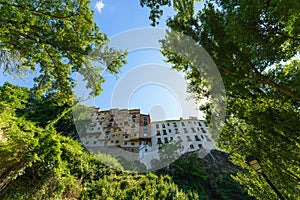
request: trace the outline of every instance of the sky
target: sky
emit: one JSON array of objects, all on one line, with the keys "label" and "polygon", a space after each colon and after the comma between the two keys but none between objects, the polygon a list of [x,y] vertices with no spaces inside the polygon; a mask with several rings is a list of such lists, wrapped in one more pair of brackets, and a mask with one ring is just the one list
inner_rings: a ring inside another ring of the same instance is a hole
[{"label": "sky", "polygon": [[[111,42],[111,46],[119,49],[128,50],[127,64],[122,67],[118,75],[111,75],[104,72],[103,75],[107,81],[103,85],[103,91],[100,95],[85,102],[86,105],[99,107],[103,110],[114,108],[140,108],[142,113],[151,114],[152,120],[178,119],[181,117],[187,118],[190,116],[202,117],[201,113],[197,109],[198,106],[192,101],[187,101],[189,95],[186,92],[186,82],[181,74],[170,69],[170,65],[164,62],[164,58],[161,54],[157,45],[159,39],[162,39],[162,32],[166,29],[165,20],[174,14],[171,8],[164,8],[164,17],[160,20],[160,24],[155,28],[151,28],[149,18],[149,9],[140,7],[139,0],[101,0],[92,0],[90,7],[95,11],[94,18],[95,22],[100,28],[101,32],[107,34]],[[32,76],[24,80],[16,80],[11,77],[1,73],[0,78],[0,86],[6,81],[22,86],[33,87]],[[81,85],[80,76],[77,76],[78,86],[74,91],[79,95],[86,94],[90,91],[85,91]]]},{"label": "sky", "polygon": [[[178,119],[181,117],[187,118],[190,116],[202,117],[201,113],[197,109],[197,105],[192,101],[187,101],[190,95],[186,93],[187,83],[182,74],[170,69],[170,65],[164,62],[165,58],[161,54],[156,45],[150,43],[164,38],[159,36],[153,38],[157,28],[163,30],[166,28],[165,22],[168,16],[173,16],[174,12],[171,8],[164,8],[164,15],[159,24],[154,30],[151,29],[149,17],[149,9],[140,7],[139,0],[131,0],[129,1],[119,0],[102,1],[93,1],[92,5],[96,12],[94,16],[95,21],[99,26],[102,32],[106,33],[110,38],[112,43],[117,43],[113,47],[129,50],[127,61],[128,63],[121,70],[119,75],[115,76],[107,74],[105,75],[106,81],[103,86],[104,90],[100,96],[90,103],[100,107],[104,110],[112,108],[140,108],[142,113],[151,114],[152,120]],[[138,38],[144,42],[137,42]],[[115,38],[120,37],[120,39]]]}]

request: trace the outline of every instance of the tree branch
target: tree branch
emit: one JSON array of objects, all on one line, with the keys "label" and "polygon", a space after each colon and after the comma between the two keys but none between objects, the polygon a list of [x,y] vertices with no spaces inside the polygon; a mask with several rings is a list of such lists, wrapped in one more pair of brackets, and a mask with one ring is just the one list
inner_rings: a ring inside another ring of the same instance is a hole
[{"label": "tree branch", "polygon": [[257,77],[259,78],[255,78],[239,74],[235,72],[229,70],[225,67],[223,67],[219,65],[217,65],[217,67],[220,71],[221,70],[227,74],[233,76],[237,78],[244,79],[253,82],[265,84],[277,89],[283,93],[287,96],[297,101],[300,101],[300,97],[296,94],[288,89],[276,83],[268,78],[257,71],[252,72],[248,72],[253,75],[255,76],[253,77]]}]

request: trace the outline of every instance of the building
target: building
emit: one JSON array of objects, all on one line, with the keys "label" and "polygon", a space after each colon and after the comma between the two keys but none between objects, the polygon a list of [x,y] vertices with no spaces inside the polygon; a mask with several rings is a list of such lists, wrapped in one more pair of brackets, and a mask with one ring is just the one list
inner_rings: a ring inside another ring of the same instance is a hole
[{"label": "building", "polygon": [[[138,161],[144,164],[149,169],[153,169],[153,160],[159,163],[162,159],[160,156],[160,149],[168,144],[172,144],[176,143],[180,145],[180,155],[187,152],[197,151],[203,148],[203,143],[206,142],[211,141],[207,127],[203,121],[193,117],[186,119],[159,121],[151,121],[151,118],[149,114],[141,114],[139,109],[113,109],[102,111],[97,108],[93,108],[94,110],[90,115],[91,119],[80,139],[87,149],[96,152],[108,153],[116,157],[122,157],[130,161]],[[167,153],[173,154],[173,149]]]},{"label": "building", "polygon": [[147,145],[151,145],[151,123],[149,115],[141,114],[139,109],[134,109],[130,110],[126,109],[113,109],[102,111],[99,109],[95,109],[96,111],[91,113],[91,122],[86,129],[85,134],[81,134],[81,140],[83,144],[87,147],[104,147],[113,148],[115,147],[120,148],[126,151],[137,153],[139,152],[140,144]]},{"label": "building", "polygon": [[152,138],[152,142],[153,146],[152,150],[157,150],[161,144],[167,144],[174,140],[176,141],[180,141],[186,152],[195,151],[201,149],[204,141],[211,141],[210,137],[208,136],[208,132],[207,127],[204,122],[194,117],[191,117],[188,119],[171,120],[151,122]]}]

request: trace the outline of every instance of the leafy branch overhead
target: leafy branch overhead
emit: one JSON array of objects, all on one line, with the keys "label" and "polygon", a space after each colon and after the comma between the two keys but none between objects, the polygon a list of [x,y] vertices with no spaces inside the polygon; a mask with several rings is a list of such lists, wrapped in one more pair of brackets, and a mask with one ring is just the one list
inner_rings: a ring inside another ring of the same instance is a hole
[{"label": "leafy branch overhead", "polygon": [[201,0],[140,0],[140,3],[142,7],[146,7],[150,8],[150,13],[149,18],[151,21],[151,25],[154,26],[158,25],[159,23],[159,19],[162,17],[163,13],[163,9],[162,7],[166,6],[170,7],[172,5],[175,11],[183,13],[186,19],[194,14],[194,2],[198,2]]},{"label": "leafy branch overhead", "polygon": [[[249,168],[245,163],[245,157],[250,154],[260,159],[265,172],[287,199],[297,199],[300,193],[300,158],[299,153],[300,143],[299,138],[300,108],[300,71],[299,67],[300,35],[300,2],[296,0],[284,1],[273,0],[269,1],[251,0],[236,1],[230,0],[206,0],[201,10],[192,14],[187,12],[193,4],[184,4],[184,2],[195,2],[193,1],[181,1],[181,7],[175,7],[173,0],[173,8],[177,11],[175,16],[168,19],[167,24],[172,31],[182,33],[194,40],[194,44],[203,47],[212,58],[221,74],[226,91],[227,103],[225,126],[218,140],[218,145],[221,149],[231,153],[232,162],[244,168]],[[170,40],[170,34],[168,34],[163,43],[162,53],[166,56],[168,62],[173,64],[174,69],[185,72],[186,76],[190,83],[189,90],[192,94],[200,99],[211,95],[207,90],[210,86],[209,79],[199,72],[193,60],[186,60],[168,48],[169,43],[180,46],[182,40]],[[234,179],[247,187],[250,194],[258,199],[273,199],[275,194],[258,175],[252,172],[244,174],[239,173]],[[203,106],[209,121],[212,111],[209,105]],[[151,3],[149,7],[155,3],[165,7],[166,2],[156,1],[141,1]],[[185,51],[191,56],[195,52]],[[154,19],[159,20],[160,15]]]},{"label": "leafy branch overhead", "polygon": [[[55,2],[34,0],[14,1],[0,0],[0,66],[4,72],[9,74],[35,72],[39,71],[38,77],[35,78],[36,85],[36,89],[41,95],[50,91],[59,91],[60,98],[66,102],[68,98],[72,95],[71,89],[74,85],[74,81],[72,81],[71,74],[75,72],[80,72],[81,69],[91,68],[91,65],[85,65],[90,60],[104,61],[109,72],[116,73],[125,62],[124,58],[125,54],[106,47],[108,38],[100,32],[99,27],[93,22],[93,12],[89,7],[90,0],[74,1],[59,0]],[[89,83],[89,87],[93,88],[95,96],[100,93],[102,80],[101,73],[93,73],[93,78],[85,76],[88,81],[97,80],[93,83]],[[95,51],[100,53],[99,48],[102,54],[98,55],[91,52]],[[101,55],[106,55],[106,57],[98,57]]]}]

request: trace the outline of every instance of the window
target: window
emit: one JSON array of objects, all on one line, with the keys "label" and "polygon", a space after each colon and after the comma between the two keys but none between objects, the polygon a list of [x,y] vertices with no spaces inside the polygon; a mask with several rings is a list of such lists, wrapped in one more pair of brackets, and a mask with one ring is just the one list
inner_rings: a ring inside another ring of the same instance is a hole
[{"label": "window", "polygon": [[124,138],[128,138],[128,135],[125,135]]},{"label": "window", "polygon": [[162,144],[161,139],[162,138],[158,138],[157,140],[157,144]]},{"label": "window", "polygon": [[195,133],[195,129],[192,127],[191,129],[193,133]]},{"label": "window", "polygon": [[171,129],[167,130],[170,132],[168,133],[171,133]]},{"label": "window", "polygon": [[144,116],[144,120],[147,121],[147,116]]},{"label": "window", "polygon": [[185,127],[184,129],[184,133],[188,133],[187,129]]},{"label": "window", "polygon": [[199,149],[202,149],[202,144],[198,144]]},{"label": "window", "polygon": [[167,135],[167,134],[166,130],[163,130],[163,134],[166,135]]},{"label": "window", "polygon": [[165,124],[162,124],[162,128],[165,128]]},{"label": "window", "polygon": [[119,140],[116,140],[115,143],[118,144],[119,142]]},{"label": "window", "polygon": [[167,126],[170,126],[169,122],[168,124],[167,122]]},{"label": "window", "polygon": [[176,122],[173,122],[173,126],[176,127],[177,127],[177,126]]},{"label": "window", "polygon": [[144,125],[143,130],[147,130],[147,126],[145,126]]},{"label": "window", "polygon": [[201,140],[196,134],[195,136],[195,140],[197,141],[201,141]]},{"label": "window", "polygon": [[144,137],[147,137],[149,135],[146,133],[144,133]]},{"label": "window", "polygon": [[135,145],[134,141],[133,143],[132,141],[131,145]]},{"label": "window", "polygon": [[201,130],[203,133],[207,133],[206,132],[202,127]]},{"label": "window", "polygon": [[204,139],[204,137],[205,136],[201,135],[201,138]]},{"label": "window", "polygon": [[161,135],[159,130],[158,129],[156,135],[159,136]]},{"label": "window", "polygon": [[156,128],[158,129],[159,128],[159,124],[156,124]]},{"label": "window", "polygon": [[127,145],[127,142],[124,142],[124,145]]},{"label": "window", "polygon": [[181,125],[184,126],[185,126],[184,122],[181,122]]},{"label": "window", "polygon": [[175,128],[175,134],[179,134],[179,132],[177,128]]},{"label": "window", "polygon": [[148,149],[145,149],[145,152],[148,152]]},{"label": "window", "polygon": [[168,138],[164,138],[164,142],[167,143],[169,143]]},{"label": "window", "polygon": [[173,137],[170,137],[171,142],[173,139]]},{"label": "window", "polygon": [[190,137],[188,136],[186,136],[187,140],[187,141],[191,141]]},{"label": "window", "polygon": [[190,146],[191,149],[194,149],[194,147],[192,143]]}]

